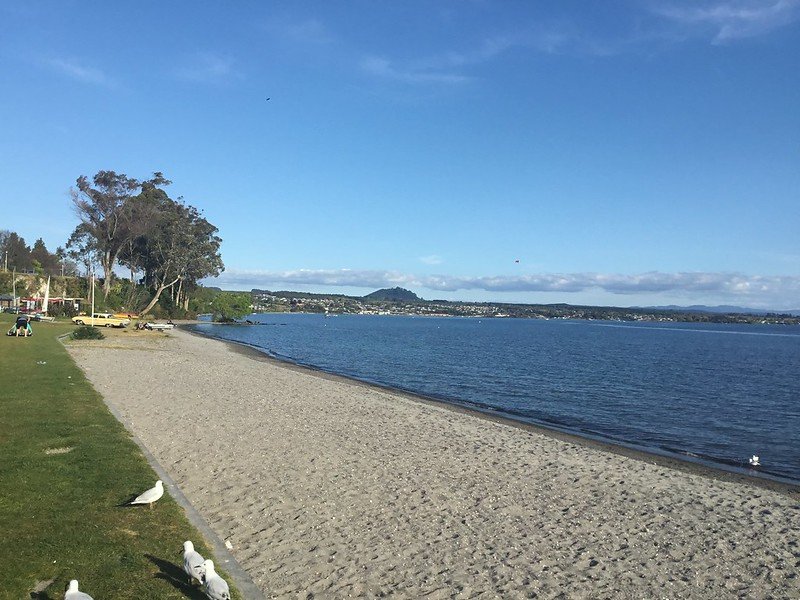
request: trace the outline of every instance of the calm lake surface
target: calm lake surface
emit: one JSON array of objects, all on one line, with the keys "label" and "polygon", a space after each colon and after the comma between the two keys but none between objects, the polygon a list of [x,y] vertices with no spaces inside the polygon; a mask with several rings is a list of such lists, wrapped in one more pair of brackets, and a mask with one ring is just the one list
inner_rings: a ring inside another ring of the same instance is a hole
[{"label": "calm lake surface", "polygon": [[[248,344],[277,358],[553,428],[691,460],[695,459],[754,475],[774,476],[800,483],[800,327],[778,326],[503,319],[442,318],[344,315],[266,314],[248,317],[260,324],[253,326],[196,325],[196,330],[207,335]],[[746,462],[755,453],[763,466],[751,470]]]}]

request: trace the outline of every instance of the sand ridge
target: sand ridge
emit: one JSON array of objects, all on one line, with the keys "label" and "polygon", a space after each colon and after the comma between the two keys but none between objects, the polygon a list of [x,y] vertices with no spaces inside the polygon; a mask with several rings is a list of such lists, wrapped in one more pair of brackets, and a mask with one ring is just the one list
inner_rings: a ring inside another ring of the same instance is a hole
[{"label": "sand ridge", "polygon": [[397,597],[410,598],[800,598],[800,497],[796,494],[722,481],[570,442],[427,403],[375,387],[320,376],[270,361],[253,360],[225,343],[176,330],[158,338],[115,336],[112,344],[72,343],[69,351],[104,398],[116,408],[217,534],[232,543],[234,556],[269,598]]}]

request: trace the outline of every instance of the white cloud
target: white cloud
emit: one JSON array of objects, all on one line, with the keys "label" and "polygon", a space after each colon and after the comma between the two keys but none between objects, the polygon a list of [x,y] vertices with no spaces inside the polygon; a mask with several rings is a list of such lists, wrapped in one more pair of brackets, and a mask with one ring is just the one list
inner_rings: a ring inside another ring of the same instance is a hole
[{"label": "white cloud", "polygon": [[47,65],[64,75],[74,80],[85,83],[106,86],[112,86],[113,82],[99,69],[81,64],[77,61],[73,59],[56,58],[45,61]]},{"label": "white cloud", "polygon": [[435,255],[431,255],[419,257],[419,259],[422,263],[430,265],[437,265],[442,264],[443,260],[441,256],[433,254]]},{"label": "white cloud", "polygon": [[362,59],[360,67],[363,71],[373,76],[413,84],[442,84],[447,85],[467,83],[476,79],[461,72],[466,68],[490,62],[514,48],[531,48],[539,52],[554,53],[560,50],[566,45],[576,41],[573,36],[556,27],[537,27],[520,33],[508,33],[486,38],[474,47],[459,51],[447,51],[431,56],[405,61],[395,61],[379,56],[369,56]]},{"label": "white cloud", "polygon": [[185,64],[175,70],[175,74],[181,79],[194,82],[205,83],[221,83],[233,78],[237,78],[241,75],[233,69],[233,60],[227,57],[212,53],[205,52],[195,54],[187,59]]},{"label": "white cloud", "polygon": [[714,43],[724,43],[731,40],[757,36],[787,25],[800,18],[800,0],[775,0],[771,1],[755,0],[729,0],[678,5],[656,5],[653,10],[657,14],[687,27],[710,28],[714,35],[713,39]]},{"label": "white cloud", "polygon": [[294,44],[299,47],[305,46],[309,47],[320,46],[326,46],[337,42],[337,38],[324,22],[314,17],[299,20],[283,16],[273,16],[273,17],[259,25],[260,29],[268,33],[272,39],[277,39]]},{"label": "white cloud", "polygon": [[790,303],[800,295],[800,276],[764,276],[733,273],[713,273],[691,272],[670,273],[652,272],[634,275],[589,273],[467,277],[443,275],[415,275],[393,271],[340,269],[336,270],[257,271],[226,270],[213,285],[231,285],[243,287],[263,287],[276,284],[285,285],[310,285],[367,288],[402,286],[445,292],[472,290],[495,292],[554,292],[569,294],[592,291],[600,291],[618,295],[675,294],[690,297],[715,297],[722,301],[738,301],[773,306]]},{"label": "white cloud", "polygon": [[301,22],[285,25],[285,31],[286,35],[296,42],[304,44],[319,45],[323,45],[331,43],[334,39],[323,23],[316,19],[309,19]]},{"label": "white cloud", "polygon": [[446,85],[461,84],[471,81],[473,78],[457,73],[434,69],[423,66],[397,66],[384,57],[371,56],[361,60],[361,69],[368,74],[380,78],[412,84],[439,84]]}]

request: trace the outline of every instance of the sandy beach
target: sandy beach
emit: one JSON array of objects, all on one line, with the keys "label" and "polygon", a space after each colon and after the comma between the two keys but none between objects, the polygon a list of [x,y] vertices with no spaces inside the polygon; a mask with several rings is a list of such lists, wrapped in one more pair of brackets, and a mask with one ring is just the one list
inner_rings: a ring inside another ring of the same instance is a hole
[{"label": "sandy beach", "polygon": [[619,453],[427,402],[402,394],[275,362],[229,344],[177,330],[166,334],[154,332],[114,332],[104,341],[67,344],[71,354],[109,404],[113,405],[216,533],[233,545],[232,553],[268,598],[396,597],[405,598],[800,598],[800,492],[781,486],[755,485],[695,468],[679,468],[632,453]]}]

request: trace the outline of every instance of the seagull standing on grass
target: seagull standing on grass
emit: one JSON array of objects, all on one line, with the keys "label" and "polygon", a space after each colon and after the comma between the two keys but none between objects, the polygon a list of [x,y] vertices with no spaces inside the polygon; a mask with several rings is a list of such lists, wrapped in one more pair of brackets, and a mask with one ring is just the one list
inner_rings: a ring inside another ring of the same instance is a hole
[{"label": "seagull standing on grass", "polygon": [[205,576],[204,591],[207,597],[211,600],[230,600],[229,585],[215,571],[213,561],[209,559],[204,562],[205,572]]},{"label": "seagull standing on grass", "polygon": [[144,504],[148,504],[152,509],[152,505],[163,496],[164,490],[162,480],[157,480],[153,488],[149,489],[138,496],[130,502],[131,505]]},{"label": "seagull standing on grass", "polygon": [[184,541],[184,551],[183,555],[184,561],[184,570],[189,577],[189,583],[193,584],[195,580],[202,585],[205,577],[205,560],[194,548],[192,541]]},{"label": "seagull standing on grass", "polygon": [[63,600],[93,600],[91,596],[83,592],[79,591],[79,586],[77,580],[71,580],[68,587]]}]

